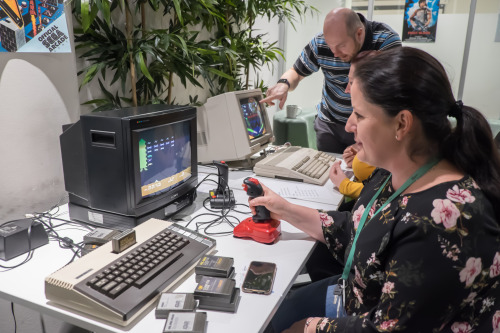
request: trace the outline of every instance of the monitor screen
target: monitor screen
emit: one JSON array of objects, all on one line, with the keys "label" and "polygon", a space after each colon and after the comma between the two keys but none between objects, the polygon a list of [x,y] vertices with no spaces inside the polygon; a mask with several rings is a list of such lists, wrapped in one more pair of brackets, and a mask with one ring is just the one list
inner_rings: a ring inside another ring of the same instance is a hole
[{"label": "monitor screen", "polygon": [[253,97],[241,98],[239,101],[240,105],[240,109],[243,116],[247,133],[250,140],[258,138],[266,134],[266,128],[264,120],[263,111],[262,111],[259,97],[255,96],[251,96]]},{"label": "monitor screen", "polygon": [[191,149],[190,126],[188,120],[141,130],[134,130],[134,139],[137,143],[139,162],[138,164],[139,168],[141,187],[140,189],[141,197],[144,198],[160,194],[184,183],[192,176],[191,169]]}]

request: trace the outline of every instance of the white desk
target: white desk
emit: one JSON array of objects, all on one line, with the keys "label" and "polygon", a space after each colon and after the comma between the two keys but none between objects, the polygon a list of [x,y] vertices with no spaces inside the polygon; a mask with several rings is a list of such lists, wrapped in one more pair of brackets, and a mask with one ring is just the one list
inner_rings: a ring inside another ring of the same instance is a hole
[{"label": "white desk", "polygon": [[[207,332],[260,332],[264,330],[308,258],[315,244],[314,240],[299,230],[285,222],[281,222],[282,233],[279,241],[272,245],[261,244],[251,240],[238,239],[231,236],[212,237],[217,240],[217,255],[233,257],[237,284],[239,288],[245,271],[251,260],[271,261],[277,264],[277,272],[272,294],[268,296],[242,293],[236,314],[213,311],[206,311],[208,315],[208,323]],[[47,245],[36,249],[33,257],[28,263],[9,271],[1,273],[0,298],[16,303],[61,320],[95,332],[112,333],[132,332],[130,333],[162,332],[165,320],[155,318],[153,309],[144,315],[137,323],[125,328],[106,323],[98,319],[52,304],[48,304],[44,292],[44,278],[66,264],[74,254],[70,251],[61,249],[56,241],[52,241]],[[249,172],[229,172],[229,185],[234,191],[236,202],[247,204],[248,198],[241,186],[243,178],[253,175]],[[209,182],[200,186],[195,204],[180,213],[196,215],[206,210],[202,207],[202,202],[208,195],[208,190],[215,188],[215,183]],[[338,201],[327,204],[290,198],[290,201],[303,204],[313,208],[336,209],[342,197],[340,194],[331,195],[333,199]],[[63,230],[59,229],[59,235],[72,238],[76,242],[80,241],[88,231],[74,227],[68,227]],[[182,292],[193,292],[196,286],[194,275],[192,275],[175,290]],[[260,177],[255,177],[274,190],[288,182]],[[8,266],[12,266],[20,262],[24,255],[1,264]],[[216,172],[215,170],[200,167],[200,180],[206,176],[205,172]],[[61,213],[62,218],[68,218],[67,206],[63,205]],[[221,231],[231,230],[227,224],[216,227]],[[242,220],[250,215],[231,213]],[[249,210],[241,206],[237,210],[244,211]],[[194,221],[189,227],[195,229]],[[333,188],[330,182],[325,187]],[[321,187],[309,184],[319,190]],[[218,180],[214,175],[211,179]]]}]

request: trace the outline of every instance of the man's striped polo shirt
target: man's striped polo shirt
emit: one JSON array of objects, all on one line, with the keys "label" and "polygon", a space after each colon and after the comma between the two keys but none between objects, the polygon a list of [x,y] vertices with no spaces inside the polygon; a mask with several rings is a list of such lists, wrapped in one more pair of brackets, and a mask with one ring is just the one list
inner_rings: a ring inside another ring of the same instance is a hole
[{"label": "man's striped polo shirt", "polygon": [[[293,66],[296,72],[300,75],[305,77],[321,69],[325,78],[323,86],[322,97],[321,102],[317,105],[318,115],[322,120],[338,123],[346,123],[348,118],[352,112],[351,99],[350,94],[345,92],[348,82],[348,77],[350,66],[350,62],[345,62],[335,56],[326,43],[324,38],[323,33],[318,33],[306,46]],[[393,47],[397,47],[401,46],[401,40],[398,34],[387,25],[383,23],[366,20],[362,15],[358,13],[362,22],[365,26],[365,39],[360,51],[373,50],[385,50]]]}]

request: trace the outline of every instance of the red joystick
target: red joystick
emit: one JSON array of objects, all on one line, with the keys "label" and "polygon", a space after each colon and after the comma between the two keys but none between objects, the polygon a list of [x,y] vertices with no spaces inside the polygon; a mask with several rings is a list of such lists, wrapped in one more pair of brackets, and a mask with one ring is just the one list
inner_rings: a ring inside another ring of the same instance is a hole
[{"label": "red joystick", "polygon": [[[233,231],[234,236],[240,238],[251,238],[260,243],[271,244],[276,242],[281,232],[280,221],[271,218],[269,210],[263,206],[255,206],[256,214],[244,220],[235,227]],[[251,199],[263,195],[263,189],[258,180],[254,178],[247,177],[244,181],[242,186]]]}]

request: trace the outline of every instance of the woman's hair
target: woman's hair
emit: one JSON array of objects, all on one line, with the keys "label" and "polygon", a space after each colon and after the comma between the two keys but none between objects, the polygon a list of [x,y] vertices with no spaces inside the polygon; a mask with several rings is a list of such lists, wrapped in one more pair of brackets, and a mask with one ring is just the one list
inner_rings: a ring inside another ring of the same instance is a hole
[{"label": "woman's hair", "polygon": [[[408,110],[420,121],[425,139],[421,140],[415,138],[409,148],[410,157],[416,154],[438,155],[447,160],[474,179],[493,205],[498,219],[500,219],[500,155],[494,143],[490,127],[484,116],[478,111],[455,100],[450,83],[445,70],[439,61],[424,51],[409,47],[402,47],[380,52],[373,56],[356,58],[352,61],[355,65],[354,78],[367,101],[380,107],[390,116],[394,117],[402,110]],[[447,116],[456,117],[456,126],[453,128]]]}]

